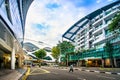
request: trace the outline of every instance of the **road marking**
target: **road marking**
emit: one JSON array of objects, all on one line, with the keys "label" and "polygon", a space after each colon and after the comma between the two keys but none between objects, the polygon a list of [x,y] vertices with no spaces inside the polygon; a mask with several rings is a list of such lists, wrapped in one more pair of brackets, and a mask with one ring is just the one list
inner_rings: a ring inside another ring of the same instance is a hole
[{"label": "road marking", "polygon": [[116,73],[119,75],[120,75],[120,73]]},{"label": "road marking", "polygon": [[[46,73],[50,73],[51,72],[44,69],[38,68],[33,70],[29,75],[47,74]],[[38,73],[39,72],[35,73],[34,71],[38,69],[44,71],[44,72]],[[34,73],[33,72],[34,72]]]},{"label": "road marking", "polygon": [[83,80],[87,80],[82,78],[79,77],[79,78],[76,79]]},{"label": "road marking", "polygon": [[111,74],[111,72],[104,72],[107,74]]},{"label": "road marking", "polygon": [[85,70],[88,72],[90,72],[90,70]]},{"label": "road marking", "polygon": [[28,76],[30,73],[30,68],[27,68],[27,72],[25,74],[22,78],[22,80],[26,80]]},{"label": "road marking", "polygon": [[93,72],[100,73],[99,71],[95,71]]},{"label": "road marking", "polygon": [[32,69],[34,70],[30,72],[30,74],[34,72],[34,71],[38,69]]},{"label": "road marking", "polygon": [[110,79],[117,79],[113,77],[108,76],[110,77],[105,76],[97,75],[98,77],[102,77]]}]

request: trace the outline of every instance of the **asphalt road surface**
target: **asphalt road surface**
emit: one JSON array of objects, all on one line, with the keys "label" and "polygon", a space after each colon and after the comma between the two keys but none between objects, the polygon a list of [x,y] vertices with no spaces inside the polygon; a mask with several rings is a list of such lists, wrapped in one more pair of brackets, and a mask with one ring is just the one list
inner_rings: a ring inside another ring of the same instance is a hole
[{"label": "asphalt road surface", "polygon": [[120,80],[120,75],[108,74],[99,73],[91,72],[76,70],[73,71],[75,72],[69,72],[69,69],[60,69],[52,67],[44,67],[40,68],[38,67],[34,67],[30,69],[32,70],[31,71],[28,77],[27,76],[27,80]]}]

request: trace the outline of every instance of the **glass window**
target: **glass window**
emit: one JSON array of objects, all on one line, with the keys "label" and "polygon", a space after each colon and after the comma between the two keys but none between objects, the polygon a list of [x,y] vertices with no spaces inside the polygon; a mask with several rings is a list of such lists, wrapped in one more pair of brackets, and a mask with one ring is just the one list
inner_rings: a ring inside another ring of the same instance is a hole
[{"label": "glass window", "polygon": [[4,0],[0,0],[0,8],[2,4],[3,4]]},{"label": "glass window", "polygon": [[7,15],[5,4],[5,2],[4,0],[0,7],[0,9],[1,9],[3,13]]},{"label": "glass window", "polygon": [[107,16],[110,12],[111,14],[111,9],[107,10],[105,13]]},{"label": "glass window", "polygon": [[95,26],[95,30],[96,30],[102,27],[102,23],[99,24]]},{"label": "glass window", "polygon": [[12,20],[10,10],[9,0],[5,0],[5,5],[7,13],[7,16],[11,23],[12,23]]},{"label": "glass window", "polygon": [[113,19],[111,18],[107,19],[105,21],[106,25],[107,24]]},{"label": "glass window", "polygon": [[95,35],[95,40],[99,39],[99,38],[102,34],[102,32],[100,32],[100,33]]}]

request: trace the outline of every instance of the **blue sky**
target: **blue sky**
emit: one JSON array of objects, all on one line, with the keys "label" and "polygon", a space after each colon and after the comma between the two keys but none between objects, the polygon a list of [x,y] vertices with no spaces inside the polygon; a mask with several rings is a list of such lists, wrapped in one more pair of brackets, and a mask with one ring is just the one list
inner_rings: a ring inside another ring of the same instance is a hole
[{"label": "blue sky", "polygon": [[66,31],[75,23],[83,17],[92,12],[102,7],[115,1],[117,0],[34,0],[29,9],[27,16],[26,24],[25,29],[25,38],[37,41],[42,41],[49,44],[55,47],[59,40],[61,41],[62,37],[62,33],[63,35],[65,31]]}]

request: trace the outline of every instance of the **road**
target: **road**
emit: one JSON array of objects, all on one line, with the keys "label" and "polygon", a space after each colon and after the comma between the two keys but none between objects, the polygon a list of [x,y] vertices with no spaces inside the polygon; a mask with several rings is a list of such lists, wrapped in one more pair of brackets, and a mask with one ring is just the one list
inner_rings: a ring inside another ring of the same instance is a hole
[{"label": "road", "polygon": [[37,67],[33,67],[35,68],[31,68],[31,71],[28,77],[27,76],[27,80],[120,80],[120,76],[119,75],[109,74],[98,73],[92,72],[82,71],[78,70],[74,70],[74,72],[67,72],[70,70],[66,69],[60,69],[52,67],[43,67],[41,68]]}]

